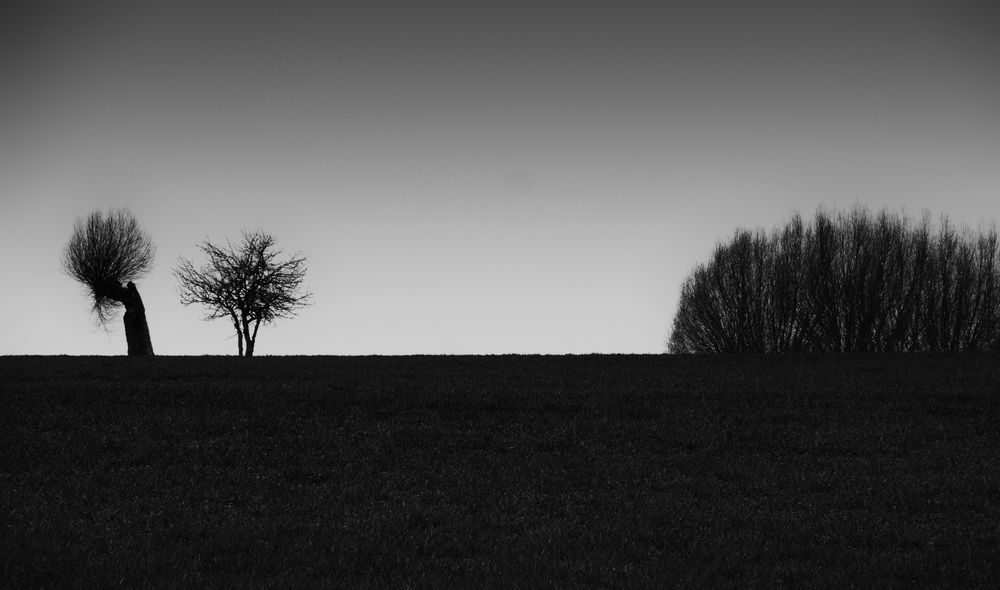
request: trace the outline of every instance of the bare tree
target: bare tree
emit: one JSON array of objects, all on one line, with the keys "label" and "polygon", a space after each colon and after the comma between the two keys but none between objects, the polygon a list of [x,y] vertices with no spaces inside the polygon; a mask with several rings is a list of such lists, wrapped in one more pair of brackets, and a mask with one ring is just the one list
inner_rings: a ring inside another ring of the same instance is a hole
[{"label": "bare tree", "polygon": [[298,309],[309,304],[313,294],[298,292],[306,272],[305,258],[298,253],[284,260],[278,260],[281,252],[275,248],[276,241],[271,235],[258,230],[253,232],[242,232],[243,242],[236,248],[228,240],[225,249],[206,240],[198,246],[207,258],[207,264],[197,269],[190,260],[180,257],[177,268],[173,272],[179,282],[179,289],[182,305],[201,304],[208,308],[207,319],[229,318],[236,332],[239,356],[253,356],[258,329],[261,324],[269,324],[281,318],[292,318]]},{"label": "bare tree", "polygon": [[93,301],[92,311],[96,313],[99,323],[105,327],[119,305],[125,308],[123,319],[129,355],[154,355],[143,303],[134,281],[142,277],[151,269],[155,250],[150,238],[127,209],[111,210],[106,216],[96,210],[85,219],[77,219],[72,236],[64,251],[63,266],[67,274],[84,285]]}]

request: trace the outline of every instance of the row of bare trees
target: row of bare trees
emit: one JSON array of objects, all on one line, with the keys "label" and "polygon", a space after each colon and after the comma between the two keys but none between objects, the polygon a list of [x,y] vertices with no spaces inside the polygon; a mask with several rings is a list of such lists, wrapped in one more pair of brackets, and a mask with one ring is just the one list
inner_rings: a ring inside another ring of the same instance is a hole
[{"label": "row of bare trees", "polygon": [[[244,232],[242,242],[235,246],[228,241],[224,247],[205,240],[199,247],[206,258],[206,264],[198,268],[188,259],[181,257],[173,273],[178,280],[181,303],[185,305],[200,304],[208,309],[205,319],[225,318],[231,321],[236,333],[239,356],[253,356],[259,326],[294,316],[298,309],[310,303],[311,293],[300,291],[306,270],[305,257],[299,254],[281,259],[274,237],[262,231]],[[144,307],[135,282],[151,270],[155,249],[149,236],[128,210],[120,209],[104,214],[95,210],[85,219],[78,219],[63,255],[64,272],[85,286],[100,325],[106,326],[120,306],[125,310],[123,319],[129,355],[154,355]]]},{"label": "row of bare trees", "polygon": [[850,212],[830,214],[820,210],[809,225],[796,213],[783,228],[770,232],[738,230],[730,242],[718,245],[708,263],[698,265],[684,281],[667,349],[676,353],[791,352],[830,351],[838,352],[991,350],[1000,348],[1000,241],[995,226],[977,233],[957,228],[944,217],[934,228],[927,212],[917,224],[885,210],[874,216],[861,206]]}]

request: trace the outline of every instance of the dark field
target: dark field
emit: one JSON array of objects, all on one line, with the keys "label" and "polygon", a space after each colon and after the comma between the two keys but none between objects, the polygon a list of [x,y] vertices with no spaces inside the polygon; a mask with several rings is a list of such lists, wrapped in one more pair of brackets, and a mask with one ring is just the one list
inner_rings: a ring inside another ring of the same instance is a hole
[{"label": "dark field", "polygon": [[146,358],[0,357],[0,587],[104,586],[639,587],[670,586],[999,587],[1000,570],[1000,355],[962,354],[768,356],[400,357]]}]

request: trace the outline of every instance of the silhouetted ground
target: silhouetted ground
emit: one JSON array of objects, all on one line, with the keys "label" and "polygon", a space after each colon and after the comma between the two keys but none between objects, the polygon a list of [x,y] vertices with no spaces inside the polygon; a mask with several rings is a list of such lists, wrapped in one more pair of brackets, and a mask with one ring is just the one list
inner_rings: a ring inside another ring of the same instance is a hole
[{"label": "silhouetted ground", "polygon": [[471,357],[152,357],[0,357],[0,587],[170,586],[573,587],[739,586],[998,587],[1000,573],[1000,356],[985,354],[914,355]]}]

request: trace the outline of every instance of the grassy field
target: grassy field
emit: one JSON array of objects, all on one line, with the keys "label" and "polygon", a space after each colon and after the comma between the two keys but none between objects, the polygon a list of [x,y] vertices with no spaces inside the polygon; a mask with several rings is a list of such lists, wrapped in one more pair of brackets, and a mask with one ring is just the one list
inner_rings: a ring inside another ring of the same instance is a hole
[{"label": "grassy field", "polygon": [[1000,570],[1000,355],[966,354],[750,356],[406,357],[154,357],[0,357],[0,587],[123,586],[253,587],[325,585],[343,587],[912,587],[999,587]]}]

